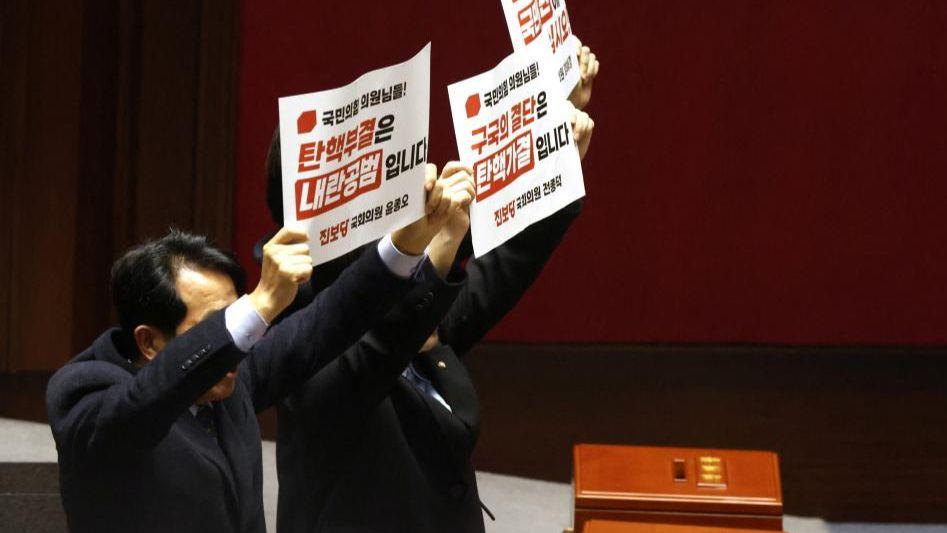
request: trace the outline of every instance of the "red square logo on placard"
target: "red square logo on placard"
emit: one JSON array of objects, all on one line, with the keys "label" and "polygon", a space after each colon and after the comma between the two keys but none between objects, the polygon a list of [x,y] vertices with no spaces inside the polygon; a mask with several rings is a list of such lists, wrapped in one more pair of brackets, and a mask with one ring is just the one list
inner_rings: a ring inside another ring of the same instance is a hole
[{"label": "red square logo on placard", "polygon": [[480,94],[476,93],[469,96],[466,102],[466,108],[467,118],[471,118],[477,115],[481,108]]},{"label": "red square logo on placard", "polygon": [[297,134],[303,134],[311,132],[315,127],[317,123],[317,110],[309,110],[300,114],[297,120]]}]

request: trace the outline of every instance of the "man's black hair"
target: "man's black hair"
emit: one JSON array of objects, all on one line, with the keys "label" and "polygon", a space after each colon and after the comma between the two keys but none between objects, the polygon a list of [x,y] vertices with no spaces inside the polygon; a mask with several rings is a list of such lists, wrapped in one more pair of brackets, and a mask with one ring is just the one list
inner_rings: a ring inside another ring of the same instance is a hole
[{"label": "man's black hair", "polygon": [[265,164],[267,180],[266,193],[266,201],[273,221],[280,227],[284,226],[282,188],[281,155],[280,133],[278,124],[272,138],[268,151]]},{"label": "man's black hair", "polygon": [[176,277],[181,268],[186,267],[212,270],[228,275],[234,283],[237,294],[244,293],[245,273],[233,255],[218,248],[206,237],[172,229],[166,236],[139,245],[129,250],[113,264],[111,271],[111,291],[121,327],[128,339],[132,339],[134,330],[138,325],[148,325],[156,327],[171,337],[188,312],[176,289]]}]

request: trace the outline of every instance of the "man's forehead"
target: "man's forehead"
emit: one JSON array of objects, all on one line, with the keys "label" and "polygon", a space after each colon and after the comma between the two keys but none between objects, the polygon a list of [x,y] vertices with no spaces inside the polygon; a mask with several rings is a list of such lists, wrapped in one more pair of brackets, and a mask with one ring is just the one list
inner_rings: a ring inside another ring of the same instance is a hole
[{"label": "man's forehead", "polygon": [[199,301],[214,300],[231,297],[236,297],[236,290],[232,279],[226,274],[216,270],[184,265],[178,269],[175,279],[176,288],[180,297],[186,304],[195,303]]},{"label": "man's forehead", "polygon": [[237,299],[236,291],[232,279],[227,275],[215,270],[189,266],[183,266],[178,270],[175,282],[177,293],[187,308],[187,315],[178,328],[179,334],[205,319],[213,313],[228,306]]}]

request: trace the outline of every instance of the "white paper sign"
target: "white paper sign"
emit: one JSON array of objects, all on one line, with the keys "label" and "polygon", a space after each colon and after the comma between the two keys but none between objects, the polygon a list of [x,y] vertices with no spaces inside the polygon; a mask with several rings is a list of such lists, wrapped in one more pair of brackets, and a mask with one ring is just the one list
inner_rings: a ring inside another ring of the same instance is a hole
[{"label": "white paper sign", "polygon": [[527,50],[510,55],[492,70],[448,87],[451,109],[460,160],[473,168],[477,196],[471,207],[471,227],[474,252],[477,258],[506,241],[530,225],[552,214],[585,194],[582,170],[570,123],[571,106],[558,92],[556,75],[541,64],[540,53]]},{"label": "white paper sign", "polygon": [[430,43],[409,61],[365,74],[349,85],[340,88],[279,99],[284,221],[308,230],[314,264],[324,263],[424,216],[424,179],[428,148],[430,88]]},{"label": "white paper sign", "polygon": [[563,95],[567,97],[580,79],[580,71],[576,55],[579,49],[579,40],[573,35],[565,0],[501,0],[514,50],[537,49],[544,53],[543,64],[549,63],[559,81]]}]

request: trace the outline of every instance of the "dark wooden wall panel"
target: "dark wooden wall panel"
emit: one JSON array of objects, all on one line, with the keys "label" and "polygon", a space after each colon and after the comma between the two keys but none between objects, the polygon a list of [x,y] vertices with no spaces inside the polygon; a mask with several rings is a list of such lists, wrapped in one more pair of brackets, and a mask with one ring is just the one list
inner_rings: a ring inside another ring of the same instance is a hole
[{"label": "dark wooden wall panel", "polygon": [[236,85],[237,73],[237,61],[220,61],[222,57],[236,58],[238,52],[237,3],[227,0],[205,0],[203,4],[199,58],[199,70],[200,74],[198,91],[194,201],[194,227],[207,234],[215,236],[219,244],[229,248],[232,234],[233,220],[233,191],[235,132],[237,93]]},{"label": "dark wooden wall panel", "polygon": [[25,108],[22,104],[25,93],[19,80],[23,79],[22,72],[25,66],[21,51],[17,50],[17,45],[20,41],[19,34],[25,30],[20,22],[24,18],[15,2],[0,3],[0,123],[6,126],[0,128],[0,373],[9,369],[9,310],[11,282],[10,262],[11,258],[11,237],[13,176],[19,164],[22,142],[21,136],[15,135],[15,126],[23,122],[20,116]]},{"label": "dark wooden wall panel", "polygon": [[113,188],[113,240],[115,249],[124,249],[135,243],[135,213],[133,209],[136,186],[136,169],[138,138],[137,119],[138,99],[140,80],[140,40],[142,21],[142,4],[138,2],[120,2],[119,14],[118,37],[119,41],[117,70],[118,82],[118,90],[116,104],[116,117],[115,170]]},{"label": "dark wooden wall panel", "polygon": [[109,269],[115,247],[113,231],[114,188],[110,185],[115,174],[116,116],[118,92],[119,32],[119,0],[101,0],[86,3],[81,24],[85,29],[82,50],[82,72],[79,131],[78,184],[76,195],[75,253],[73,318],[72,329],[72,346],[77,347],[88,346],[98,333],[109,325],[110,314],[107,307],[102,308],[102,303],[109,301]]},{"label": "dark wooden wall panel", "polygon": [[166,232],[170,226],[210,234],[216,241],[229,244],[230,232],[236,57],[236,8],[219,1],[78,2],[52,10],[42,4],[17,0],[3,3],[3,21],[0,27],[3,142],[0,153],[3,174],[0,227],[0,372],[52,371],[85,346],[114,320],[109,307],[108,272],[111,262],[128,246]]},{"label": "dark wooden wall panel", "polygon": [[198,61],[200,26],[200,3],[184,0],[169,2],[142,2],[142,23],[140,41],[140,74],[137,116],[138,138],[135,169],[138,181],[133,208],[136,234],[142,236],[157,236],[167,232],[169,225],[192,228],[194,174],[195,132],[198,78]]},{"label": "dark wooden wall panel", "polygon": [[76,210],[77,169],[79,130],[80,65],[82,45],[81,4],[64,5],[58,10],[44,9],[34,3],[18,2],[15,7],[17,23],[22,23],[15,40],[14,82],[19,85],[16,99],[24,108],[7,126],[19,144],[16,163],[10,171],[12,209],[10,213],[10,281],[9,369],[36,370],[56,366],[64,354],[72,351],[71,338],[73,313],[72,298]]}]

